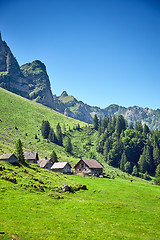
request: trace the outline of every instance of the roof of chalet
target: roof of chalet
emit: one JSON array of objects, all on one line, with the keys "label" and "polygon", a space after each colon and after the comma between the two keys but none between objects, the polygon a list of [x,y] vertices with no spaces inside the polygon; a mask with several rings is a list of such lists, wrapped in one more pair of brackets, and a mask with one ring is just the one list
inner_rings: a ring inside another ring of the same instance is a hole
[{"label": "roof of chalet", "polygon": [[82,161],[91,169],[99,169],[104,168],[97,160],[93,159],[81,159],[75,166],[74,168],[76,168],[80,161]]},{"label": "roof of chalet", "polygon": [[52,169],[63,169],[68,163],[71,168],[71,165],[67,162],[55,162],[51,168]]},{"label": "roof of chalet", "polygon": [[34,159],[38,158],[37,157],[38,152],[24,152],[24,158],[29,160]]},{"label": "roof of chalet", "polygon": [[49,159],[44,158],[46,159],[41,159],[37,161],[37,164],[42,168],[44,168],[49,162],[53,162],[51,161],[53,160]]},{"label": "roof of chalet", "polygon": [[0,159],[8,159],[13,155],[16,157],[14,153],[10,153],[8,154],[4,154],[0,156]]}]

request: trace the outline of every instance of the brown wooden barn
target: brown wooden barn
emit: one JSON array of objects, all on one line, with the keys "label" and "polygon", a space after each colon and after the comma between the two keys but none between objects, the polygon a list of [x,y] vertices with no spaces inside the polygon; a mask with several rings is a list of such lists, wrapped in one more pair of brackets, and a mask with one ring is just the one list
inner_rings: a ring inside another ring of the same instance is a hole
[{"label": "brown wooden barn", "polygon": [[75,166],[75,171],[76,173],[80,173],[80,172],[85,174],[98,176],[103,175],[103,166],[98,162],[96,161],[98,160],[92,159],[81,159]]},{"label": "brown wooden barn", "polygon": [[10,163],[17,163],[18,161],[16,156],[12,153],[8,154],[4,154],[0,156],[0,160],[6,161]]}]

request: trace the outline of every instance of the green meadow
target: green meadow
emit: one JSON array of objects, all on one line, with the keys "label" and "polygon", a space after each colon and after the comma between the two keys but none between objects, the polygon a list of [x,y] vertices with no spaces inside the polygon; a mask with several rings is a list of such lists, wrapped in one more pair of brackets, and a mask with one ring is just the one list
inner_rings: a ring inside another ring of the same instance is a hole
[{"label": "green meadow", "polygon": [[[106,178],[86,177],[71,175],[56,174],[44,169],[39,169],[37,165],[33,164],[26,167],[15,167],[8,163],[1,163],[1,166],[5,166],[5,170],[1,171],[1,175],[12,177],[15,172],[17,183],[12,183],[0,177],[0,239],[53,239],[96,239],[138,239],[151,240],[160,239],[160,190],[159,186],[153,185],[145,181],[135,180],[132,182],[128,180],[119,178],[111,179]],[[64,184],[68,184],[74,187],[80,184],[85,184],[89,190],[81,190],[74,193],[63,192],[58,188]],[[42,184],[40,186],[38,180],[41,180]],[[28,172],[23,172],[24,168]]]},{"label": "green meadow", "polygon": [[[58,173],[54,173],[45,169],[40,169],[38,165],[34,164],[29,164],[24,166],[18,167],[2,161],[0,163],[0,239],[5,239],[26,240],[30,239],[37,240],[43,239],[54,240],[91,239],[96,240],[101,239],[156,240],[160,240],[160,187],[155,185],[153,181],[148,182],[129,175],[107,165],[98,153],[96,159],[103,163],[106,175],[109,175],[109,178],[86,177],[73,175],[65,175]],[[35,103],[0,88],[0,154],[14,152],[15,150],[15,144],[18,139],[22,140],[24,151],[38,151],[40,157],[49,156],[53,149],[57,154],[59,161],[68,161],[73,165],[78,162],[81,157],[90,157],[90,154],[95,152],[95,144],[97,133],[87,124],[65,116],[40,104]],[[64,143],[66,136],[71,137],[73,148],[72,154],[67,153],[64,148],[48,141],[42,138],[41,131],[42,120],[48,120],[52,128],[56,128],[57,123],[60,123],[64,136]],[[64,184],[72,185],[75,193],[65,192],[61,192],[60,187]],[[82,190],[76,191],[79,185],[86,185],[88,190]],[[78,123],[81,129],[75,130]],[[14,178],[15,183],[11,182]]]}]

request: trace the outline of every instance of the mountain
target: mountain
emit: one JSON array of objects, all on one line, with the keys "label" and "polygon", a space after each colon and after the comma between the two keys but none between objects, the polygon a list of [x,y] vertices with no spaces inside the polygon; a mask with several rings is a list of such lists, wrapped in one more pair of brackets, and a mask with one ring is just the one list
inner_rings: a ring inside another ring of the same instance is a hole
[{"label": "mountain", "polygon": [[13,55],[10,49],[6,43],[5,41],[2,41],[1,34],[0,32],[0,86],[12,92],[27,98],[29,98],[29,94],[28,93],[29,89],[27,81],[20,69],[19,65],[16,59]]},{"label": "mountain", "polygon": [[50,82],[46,69],[46,67],[41,61],[37,60],[31,63],[27,63],[21,66],[21,71],[27,80],[28,85],[29,89],[29,99],[35,101],[51,108],[54,109],[54,103],[53,96],[51,90]]},{"label": "mountain", "polygon": [[0,33],[0,87],[4,88],[12,92],[22,96],[36,102],[40,103],[65,115],[82,121],[88,123],[92,123],[93,116],[96,114],[99,118],[105,117],[103,116],[118,115],[122,114],[129,122],[133,122],[140,121],[144,124],[145,123],[152,129],[160,128],[160,109],[154,110],[147,108],[143,108],[136,106],[131,107],[127,108],[113,104],[103,109],[96,106],[90,106],[82,102],[77,100],[74,96],[68,94],[64,90],[60,96],[53,95],[51,89],[49,77],[46,70],[46,66],[41,61],[37,60],[30,63],[25,64],[20,67],[16,59],[4,40],[3,42]]},{"label": "mountain", "polygon": [[0,33],[0,87],[5,88],[5,89],[24,97],[42,104],[51,108],[54,109],[54,105],[53,96],[51,90],[49,78],[47,74],[46,67],[41,61],[37,60],[30,63],[25,64],[20,67],[16,59],[8,46],[5,41],[2,41],[2,38]]},{"label": "mountain", "polygon": [[99,117],[103,118],[104,116],[123,115],[128,122],[133,122],[134,124],[138,121],[142,122],[142,124],[146,123],[151,129],[160,129],[160,109],[154,110],[148,108],[144,108],[136,106],[126,108],[115,104],[113,104],[103,109],[100,108],[95,106],[90,106],[78,100],[72,96],[69,96],[65,90],[59,97],[54,96],[55,102],[55,109],[60,112],[67,116],[89,123],[92,123],[92,119],[95,114]]}]

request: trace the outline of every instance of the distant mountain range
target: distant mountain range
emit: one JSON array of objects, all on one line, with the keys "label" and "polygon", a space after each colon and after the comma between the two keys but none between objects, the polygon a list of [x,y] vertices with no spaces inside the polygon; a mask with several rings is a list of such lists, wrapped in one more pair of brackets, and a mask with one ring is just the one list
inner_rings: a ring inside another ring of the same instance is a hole
[{"label": "distant mountain range", "polygon": [[68,116],[88,123],[92,123],[92,119],[95,114],[100,118],[101,117],[113,115],[118,115],[122,114],[129,122],[133,122],[140,121],[144,124],[145,123],[152,129],[160,129],[160,109],[154,110],[148,108],[144,108],[136,106],[126,108],[124,107],[113,104],[103,109],[96,106],[90,106],[78,100],[72,96],[67,94],[64,90],[60,96],[53,95],[51,90],[50,81],[46,69],[45,65],[40,61],[36,60],[31,63],[26,63],[20,67],[16,59],[8,46],[5,41],[3,41],[0,33],[0,87],[7,89],[7,90],[22,96],[36,102],[40,103]]}]

